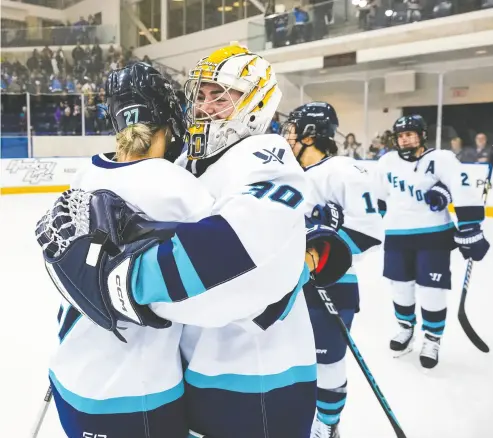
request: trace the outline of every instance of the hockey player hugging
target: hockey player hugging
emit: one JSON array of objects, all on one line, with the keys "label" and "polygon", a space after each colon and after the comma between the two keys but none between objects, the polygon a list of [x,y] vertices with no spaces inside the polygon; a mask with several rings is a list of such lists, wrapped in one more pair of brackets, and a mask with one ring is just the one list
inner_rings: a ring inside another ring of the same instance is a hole
[{"label": "hockey player hugging", "polygon": [[287,142],[281,136],[264,134],[282,98],[272,66],[263,58],[234,43],[200,60],[190,73],[185,89],[189,111],[185,138],[187,153],[171,164],[183,133],[183,118],[171,87],[157,71],[142,63],[111,73],[107,86],[108,108],[118,139],[118,154],[93,157],[92,165],[76,179],[75,189],[63,194],[38,224],[37,235],[52,281],[68,302],[60,313],[62,342],[51,365],[50,378],[61,423],[70,438],[79,438],[87,432],[110,438],[309,438],[316,405],[316,355],[312,329],[302,287],[310,278],[321,288],[338,281],[351,265],[351,252],[340,236],[320,216],[305,224],[306,179]]},{"label": "hockey player hugging", "polygon": [[[490,247],[484,236],[481,227],[485,214],[483,202],[471,183],[468,174],[451,151],[427,149],[427,129],[423,118],[417,114],[399,118],[392,127],[396,150],[388,153],[379,160],[376,178],[376,193],[379,199],[379,210],[385,215],[384,276],[389,279],[392,291],[395,313],[401,331],[390,341],[390,347],[396,356],[411,351],[414,334],[414,327],[417,322],[416,313],[416,296],[420,302],[424,339],[420,355],[421,365],[427,369],[435,367],[439,359],[440,340],[445,330],[447,310],[446,295],[451,286],[450,256],[453,249],[458,247],[464,258],[481,261]],[[457,217],[457,227],[453,221],[446,206],[453,201]]]}]

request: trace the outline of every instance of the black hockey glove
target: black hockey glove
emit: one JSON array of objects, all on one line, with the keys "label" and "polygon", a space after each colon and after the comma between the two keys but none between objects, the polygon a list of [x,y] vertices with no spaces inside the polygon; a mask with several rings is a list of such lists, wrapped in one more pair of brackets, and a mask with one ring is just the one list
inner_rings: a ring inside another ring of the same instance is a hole
[{"label": "black hockey glove", "polygon": [[460,225],[455,234],[454,239],[458,246],[461,253],[466,260],[470,258],[475,261],[481,261],[489,250],[490,244],[485,238],[483,232],[479,223],[474,223],[472,224]]},{"label": "black hockey glove", "polygon": [[305,218],[306,232],[306,247],[315,249],[319,255],[319,262],[317,267],[312,274],[312,279],[316,287],[321,288],[327,287],[335,283],[345,274],[352,264],[352,254],[350,248],[334,229],[319,223],[317,218]]},{"label": "black hockey glove", "polygon": [[342,207],[336,203],[328,202],[325,206],[317,205],[313,208],[311,216],[311,222],[317,224],[326,226],[338,231],[344,223],[344,216]]},{"label": "black hockey glove", "polygon": [[429,206],[430,210],[434,212],[438,212],[442,211],[452,202],[452,198],[450,193],[447,187],[442,183],[438,182],[425,193],[424,196],[425,201]]},{"label": "black hockey glove", "polygon": [[137,304],[133,297],[131,279],[132,270],[136,259],[149,248],[173,236],[178,223],[158,223],[146,220],[141,213],[130,208],[123,199],[109,191],[101,190],[91,193],[84,192],[80,190],[71,190],[62,194],[53,207],[37,224],[36,233],[38,243],[42,246],[46,269],[60,293],[78,310],[98,325],[114,333],[120,340],[125,341],[117,330],[117,323],[121,321],[132,322],[138,325],[159,328],[169,327],[172,323],[155,315],[148,307]]}]

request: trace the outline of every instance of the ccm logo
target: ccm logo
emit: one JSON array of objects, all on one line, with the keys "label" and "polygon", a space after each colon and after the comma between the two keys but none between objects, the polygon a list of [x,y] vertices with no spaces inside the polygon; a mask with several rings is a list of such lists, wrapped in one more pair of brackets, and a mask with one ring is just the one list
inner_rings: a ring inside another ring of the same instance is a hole
[{"label": "ccm logo", "polygon": [[[117,292],[122,308],[122,309],[124,312],[128,312],[128,311],[125,306],[125,300],[124,302],[123,292],[121,288],[121,279],[119,275],[116,275],[116,280]],[[94,438],[99,438],[99,436],[94,436]]]},{"label": "ccm logo", "polygon": [[107,435],[105,434],[99,434],[87,432],[83,432],[82,438],[107,438]]}]

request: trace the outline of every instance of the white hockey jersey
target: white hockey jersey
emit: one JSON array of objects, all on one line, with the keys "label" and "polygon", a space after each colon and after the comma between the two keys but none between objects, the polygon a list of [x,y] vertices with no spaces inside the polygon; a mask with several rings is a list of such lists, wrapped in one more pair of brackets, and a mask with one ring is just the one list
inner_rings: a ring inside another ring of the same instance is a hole
[{"label": "white hockey jersey", "polygon": [[387,211],[384,217],[386,248],[405,246],[415,248],[454,248],[453,235],[455,226],[448,209],[438,212],[432,212],[425,200],[425,193],[439,181],[449,189],[456,212],[459,225],[468,222],[481,222],[484,218],[484,207],[479,193],[475,188],[465,168],[451,151],[430,149],[425,152],[418,161],[412,162],[401,159],[396,151],[389,152],[378,161],[375,179],[375,193],[379,200],[386,201]]},{"label": "white hockey jersey", "polygon": [[[260,135],[244,139],[214,161],[181,161],[196,175],[216,199],[212,213],[223,217],[235,232],[228,241],[217,240],[213,232],[206,232],[202,241],[201,258],[194,258],[196,249],[191,251],[191,259],[197,271],[204,265],[202,272],[218,275],[222,283],[205,293],[203,299],[221,297],[216,303],[219,320],[225,326],[216,328],[185,327],[181,343],[184,358],[189,363],[186,373],[188,413],[192,429],[199,433],[216,438],[231,438],[296,437],[308,436],[315,409],[316,355],[311,325],[303,293],[299,294],[308,277],[308,271],[304,263],[305,251],[304,198],[307,191],[306,180],[286,141],[278,135]],[[240,266],[243,251],[251,258],[250,271]]]},{"label": "white hockey jersey", "polygon": [[[113,334],[102,329],[80,314],[66,302],[59,313],[60,331],[60,344],[53,356],[50,366],[50,377],[59,394],[78,411],[90,414],[111,414],[149,411],[169,404],[180,398],[184,392],[182,365],[179,349],[179,343],[183,325],[174,323],[170,328],[161,330],[128,323],[119,323],[125,330],[126,343],[121,342]],[[90,191],[101,189],[111,190],[155,220],[168,221],[186,221],[195,222],[211,213],[213,199],[200,181],[183,169],[163,159],[150,159],[124,163],[114,162],[104,155],[93,157],[91,164],[75,176],[72,187]]]}]

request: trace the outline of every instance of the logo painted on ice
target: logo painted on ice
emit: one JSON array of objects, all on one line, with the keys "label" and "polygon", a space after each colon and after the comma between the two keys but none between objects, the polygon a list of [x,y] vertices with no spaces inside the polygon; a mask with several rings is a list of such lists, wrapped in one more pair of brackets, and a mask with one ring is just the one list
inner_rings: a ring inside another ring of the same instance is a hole
[{"label": "logo painted on ice", "polygon": [[42,181],[52,181],[54,174],[54,169],[57,163],[50,161],[41,161],[37,159],[32,160],[12,160],[7,167],[6,170],[12,174],[16,174],[19,172],[26,171],[26,172],[22,181],[31,184],[37,184]]},{"label": "logo painted on ice", "polygon": [[276,154],[276,148],[273,148],[272,151],[271,151],[267,149],[263,149],[263,152],[258,151],[253,153],[255,156],[263,160],[263,164],[267,164],[273,160],[278,162],[281,164],[285,164],[282,160],[283,157],[285,153],[285,149],[280,149]]}]

